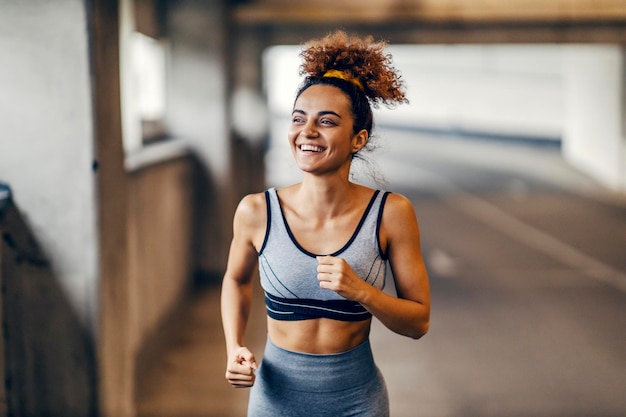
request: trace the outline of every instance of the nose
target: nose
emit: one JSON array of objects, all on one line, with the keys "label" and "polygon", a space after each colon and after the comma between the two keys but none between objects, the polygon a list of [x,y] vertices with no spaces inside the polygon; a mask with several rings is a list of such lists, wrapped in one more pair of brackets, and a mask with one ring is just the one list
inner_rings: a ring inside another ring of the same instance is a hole
[{"label": "nose", "polygon": [[303,131],[304,135],[308,138],[313,138],[318,137],[319,133],[316,127],[315,122],[314,120],[309,120],[304,127]]}]

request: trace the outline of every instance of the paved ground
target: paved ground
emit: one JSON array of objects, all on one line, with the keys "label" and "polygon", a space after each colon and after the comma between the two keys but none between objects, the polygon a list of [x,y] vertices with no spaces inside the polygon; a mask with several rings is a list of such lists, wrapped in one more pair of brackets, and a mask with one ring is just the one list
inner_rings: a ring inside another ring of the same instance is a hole
[{"label": "paved ground", "polygon": [[[422,231],[423,250],[430,274],[432,289],[432,313],[431,332],[418,342],[393,334],[375,321],[371,337],[375,355],[389,387],[393,417],[610,417],[626,415],[626,238],[626,200],[611,194],[565,164],[554,149],[485,141],[424,137],[404,132],[383,132],[382,137],[389,137],[380,165],[389,180],[390,189],[404,193],[414,201]],[[225,357],[218,309],[219,288],[210,288],[197,294],[180,312],[171,343],[159,362],[139,384],[138,399],[141,417],[244,417],[248,392],[229,388],[223,380]],[[260,354],[265,336],[262,303],[257,301],[250,326],[250,343]]]}]

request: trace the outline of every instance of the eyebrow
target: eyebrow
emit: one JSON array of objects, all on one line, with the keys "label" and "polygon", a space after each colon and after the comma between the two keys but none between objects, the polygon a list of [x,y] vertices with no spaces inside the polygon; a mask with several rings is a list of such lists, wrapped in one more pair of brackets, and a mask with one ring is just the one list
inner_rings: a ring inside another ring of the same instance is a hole
[{"label": "eyebrow", "polygon": [[[317,113],[319,117],[320,116],[329,115],[333,115],[341,119],[341,116],[337,113],[333,111],[327,110],[325,111],[321,111]],[[292,115],[295,113],[306,115],[306,112],[303,110],[299,109],[295,109],[292,111]]]}]

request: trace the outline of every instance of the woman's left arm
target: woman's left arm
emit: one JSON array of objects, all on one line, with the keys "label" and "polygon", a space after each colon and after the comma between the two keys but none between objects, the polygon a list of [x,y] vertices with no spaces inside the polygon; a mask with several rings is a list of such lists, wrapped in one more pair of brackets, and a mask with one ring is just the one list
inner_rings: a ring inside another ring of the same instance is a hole
[{"label": "woman's left arm", "polygon": [[318,277],[321,287],[333,290],[344,297],[359,302],[388,328],[396,333],[417,339],[426,334],[429,328],[430,312],[430,294],[428,276],[421,252],[419,227],[413,206],[407,198],[399,194],[390,194],[385,205],[380,232],[380,241],[385,245],[397,292],[397,297],[392,296],[366,283],[358,277],[345,261],[339,258],[327,257],[319,257]]}]

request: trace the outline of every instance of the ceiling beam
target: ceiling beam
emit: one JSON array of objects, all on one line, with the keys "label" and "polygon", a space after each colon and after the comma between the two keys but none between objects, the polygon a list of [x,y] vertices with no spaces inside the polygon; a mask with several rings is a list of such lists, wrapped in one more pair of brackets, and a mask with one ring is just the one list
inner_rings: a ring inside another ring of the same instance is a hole
[{"label": "ceiling beam", "polygon": [[506,23],[626,23],[626,1],[622,0],[427,0],[356,0],[332,1],[324,0],[291,2],[276,0],[267,0],[245,3],[234,8],[233,12],[236,23],[248,25],[263,24],[297,23],[306,25],[323,24],[370,24],[425,23],[450,24],[457,23],[499,24]]},{"label": "ceiling beam", "polygon": [[312,33],[318,35],[340,28],[348,31],[365,32],[384,38],[393,43],[618,43],[626,45],[626,1],[622,0],[313,0],[296,2],[285,0],[256,0],[232,8],[233,23],[240,30],[250,30],[267,34],[276,42],[285,41],[298,42]]}]

